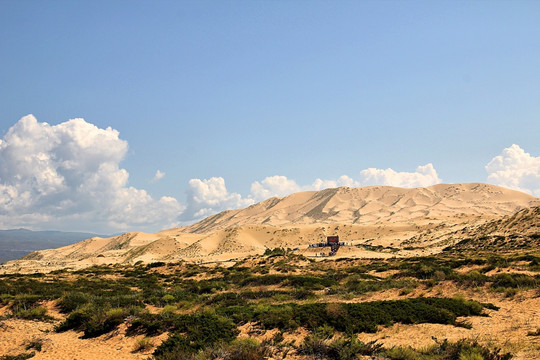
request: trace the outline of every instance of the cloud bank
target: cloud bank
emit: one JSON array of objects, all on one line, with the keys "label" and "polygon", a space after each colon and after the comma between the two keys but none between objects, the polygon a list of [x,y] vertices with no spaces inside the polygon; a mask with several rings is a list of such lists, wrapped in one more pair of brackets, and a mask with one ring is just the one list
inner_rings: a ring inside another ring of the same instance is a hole
[{"label": "cloud bank", "polygon": [[[399,186],[426,186],[441,182],[431,164],[418,167],[415,172],[397,172],[391,169],[367,169],[362,171],[357,179],[344,175],[336,179],[317,179],[310,185],[300,185],[284,176],[276,175],[252,183],[250,193],[246,196],[228,191],[223,177],[213,177],[209,179],[190,179],[184,206],[174,197],[154,198],[143,189],[138,189],[128,185],[129,173],[119,165],[127,153],[129,143],[119,138],[119,132],[111,128],[101,129],[81,119],[72,119],[54,126],[40,122],[31,114],[19,120],[0,141],[0,228],[22,227],[111,232],[141,230],[152,231],[198,220],[223,210],[241,208],[273,196],[285,196],[298,191],[319,190],[330,187],[379,184]],[[157,170],[151,182],[156,183],[165,176],[165,172]]]},{"label": "cloud bank", "polygon": [[160,226],[166,227],[175,222],[183,208],[173,197],[152,198],[146,191],[128,186],[129,173],[118,166],[128,150],[127,142],[119,138],[119,132],[110,128],[101,129],[80,119],[74,119],[52,126],[46,123],[39,123],[34,116],[28,114],[11,127],[0,143],[0,227],[7,228],[15,226],[42,227],[94,231],[99,228],[113,231]]},{"label": "cloud bank", "polygon": [[336,180],[330,179],[317,179],[310,185],[299,185],[296,181],[281,175],[270,176],[260,181],[252,182],[250,194],[245,198],[236,193],[229,193],[227,189],[223,178],[199,179],[190,179],[187,197],[188,206],[182,217],[183,221],[197,220],[226,209],[233,209],[245,207],[257,202],[276,196],[281,197],[300,191],[321,190],[327,188],[343,186],[354,187],[372,185],[383,185],[405,187],[429,186],[442,182],[432,164],[417,167],[416,172],[398,172],[391,169],[384,170],[372,168],[361,171],[357,180],[344,174]]},{"label": "cloud bank", "polygon": [[187,207],[182,216],[182,220],[189,221],[197,220],[227,209],[236,209],[248,206],[254,203],[253,199],[249,198],[242,198],[241,194],[233,193],[229,193],[226,188],[225,181],[222,177],[213,177],[205,180],[197,179],[191,179],[189,182],[189,188],[187,192]]},{"label": "cloud bank", "polygon": [[274,196],[285,196],[298,191],[321,190],[327,188],[339,187],[341,186],[354,187],[374,185],[383,185],[401,187],[424,187],[440,183],[442,182],[432,164],[428,164],[423,166],[419,166],[415,172],[398,172],[390,168],[383,170],[384,169],[369,168],[361,171],[357,180],[347,175],[343,175],[336,180],[330,179],[316,179],[312,184],[303,186],[298,185],[295,181],[283,176],[272,176],[266,178],[260,182],[256,181],[252,184],[250,197],[258,201]]},{"label": "cloud bank", "polygon": [[535,157],[524,151],[520,146],[514,144],[509,147],[504,149],[501,154],[493,158],[485,167],[488,174],[488,182],[498,185],[528,193],[538,197],[540,194],[540,156]]}]

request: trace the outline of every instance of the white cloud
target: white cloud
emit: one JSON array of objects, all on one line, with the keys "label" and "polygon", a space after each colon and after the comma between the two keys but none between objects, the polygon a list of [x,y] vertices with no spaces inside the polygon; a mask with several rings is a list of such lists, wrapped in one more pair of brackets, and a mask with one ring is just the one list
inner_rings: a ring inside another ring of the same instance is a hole
[{"label": "white cloud", "polygon": [[165,175],[165,172],[162,172],[158,169],[155,174],[152,180],[150,181],[153,183],[155,183],[162,179]]},{"label": "white cloud", "polygon": [[[96,232],[109,232],[141,230],[152,231],[177,225],[179,220],[190,223],[223,210],[241,208],[274,196],[286,196],[297,191],[318,190],[337,186],[389,185],[406,187],[427,186],[441,182],[432,164],[420,166],[413,172],[399,172],[372,168],[361,171],[358,180],[346,175],[333,179],[317,179],[309,185],[300,185],[295,181],[284,176],[272,176],[252,183],[249,196],[245,197],[237,193],[229,193],[222,177],[189,180],[186,206],[181,205],[174,197],[153,198],[146,191],[128,185],[129,173],[118,166],[128,151],[128,143],[119,138],[119,132],[111,128],[101,129],[81,119],[73,119],[54,126],[39,122],[30,114],[14,125],[0,142],[0,228],[22,227],[70,230],[88,230]],[[164,172],[157,170],[151,182],[157,182],[165,176]],[[523,182],[531,177],[524,173]]]},{"label": "white cloud", "polygon": [[536,196],[540,196],[540,157],[534,157],[524,151],[520,146],[515,144],[503,150],[501,154],[493,158],[485,167],[488,174],[488,182],[498,185],[532,194]]},{"label": "white cloud", "polygon": [[382,169],[370,168],[360,171],[360,183],[362,186],[375,185],[382,185],[411,188],[414,187],[425,187],[441,183],[441,180],[438,175],[432,164],[430,163],[423,166],[418,166],[415,172],[397,172],[390,168],[384,170]]},{"label": "white cloud", "polygon": [[174,198],[164,197],[158,200],[152,198],[146,191],[127,186],[129,173],[118,166],[128,150],[127,142],[119,138],[119,132],[110,128],[101,129],[81,119],[73,119],[54,126],[38,122],[33,115],[27,115],[11,127],[0,143],[0,227],[5,228],[19,226],[99,231],[106,232],[150,227],[154,229],[174,225],[182,207]]},{"label": "white cloud", "polygon": [[332,188],[345,186],[348,187],[356,187],[360,186],[360,183],[352,178],[346,175],[342,175],[338,180],[328,180],[316,179],[312,185],[310,186],[310,190],[320,190],[328,188]]},{"label": "white cloud", "polygon": [[432,164],[417,167],[416,172],[397,172],[392,169],[385,170],[372,168],[366,169],[360,172],[360,178],[356,180],[344,174],[336,180],[330,179],[316,179],[312,184],[302,186],[298,185],[295,181],[284,176],[274,176],[268,177],[261,181],[256,181],[252,184],[250,197],[257,201],[260,201],[275,196],[283,197],[299,191],[319,190],[343,186],[354,187],[373,185],[384,185],[402,187],[421,187],[430,186],[442,182]]},{"label": "white cloud", "polygon": [[256,181],[251,185],[251,196],[258,201],[260,201],[271,197],[278,196],[285,196],[295,192],[304,190],[294,181],[284,176],[280,176],[276,175],[276,176],[267,177],[260,182]]},{"label": "white cloud", "polygon": [[189,188],[187,192],[187,207],[181,218],[186,221],[198,220],[224,210],[240,208],[248,206],[254,203],[253,199],[249,198],[242,198],[241,194],[233,193],[229,193],[226,188],[225,181],[222,177],[213,177],[205,180],[197,179],[191,179],[189,182]]}]

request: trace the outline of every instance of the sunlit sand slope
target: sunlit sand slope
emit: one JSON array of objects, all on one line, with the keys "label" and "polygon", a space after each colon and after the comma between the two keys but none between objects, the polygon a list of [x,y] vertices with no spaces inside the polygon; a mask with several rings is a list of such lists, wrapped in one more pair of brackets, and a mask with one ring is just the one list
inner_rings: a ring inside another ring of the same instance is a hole
[{"label": "sunlit sand slope", "polygon": [[[320,254],[320,250],[308,249],[308,244],[323,241],[327,235],[338,235],[351,246],[338,252],[338,256],[357,257],[369,257],[407,256],[436,253],[468,237],[472,237],[479,227],[522,210],[540,205],[540,199],[527,194],[491,185],[474,183],[470,184],[442,184],[424,188],[409,189],[381,186],[354,188],[345,187],[297,193],[283,198],[272,198],[243,209],[225,211],[205,219],[193,225],[165,230],[154,234],[138,233],[128,233],[110,238],[91,238],[79,243],[57,249],[33,252],[20,260],[9,262],[0,267],[0,272],[24,272],[47,271],[65,267],[78,268],[104,264],[187,260],[196,262],[227,261],[263,253],[266,249],[279,247],[290,248],[307,256],[316,256]],[[491,227],[484,231],[495,232]]]}]

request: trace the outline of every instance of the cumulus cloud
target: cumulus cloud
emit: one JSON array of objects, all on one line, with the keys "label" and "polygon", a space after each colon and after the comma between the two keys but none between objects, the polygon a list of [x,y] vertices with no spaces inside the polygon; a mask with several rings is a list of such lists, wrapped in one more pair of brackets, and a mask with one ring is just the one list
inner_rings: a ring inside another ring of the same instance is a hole
[{"label": "cumulus cloud", "polygon": [[38,122],[34,116],[28,114],[11,127],[0,143],[0,226],[4,228],[18,226],[40,227],[100,231],[115,231],[152,226],[153,229],[173,225],[183,208],[174,198],[168,197],[153,199],[146,191],[128,186],[129,173],[118,166],[128,150],[127,142],[119,138],[119,132],[111,128],[101,129],[81,119],[72,119],[54,126]]},{"label": "cumulus cloud", "polygon": [[360,176],[360,183],[362,186],[375,185],[382,185],[411,188],[414,187],[425,187],[441,183],[441,180],[438,175],[432,164],[430,163],[423,166],[418,166],[415,172],[398,172],[390,168],[383,170],[384,169],[369,168],[361,171]]},{"label": "cumulus cloud", "polygon": [[493,158],[485,167],[488,174],[488,182],[498,185],[532,194],[536,196],[540,196],[540,156],[535,157],[523,150],[520,146],[515,144],[503,150],[501,154]]},{"label": "cumulus cloud", "polygon": [[359,182],[350,177],[346,175],[342,175],[341,177],[336,180],[328,180],[316,179],[313,184],[308,188],[311,190],[320,190],[328,188],[343,187],[341,186],[352,187],[357,187],[361,185]]},{"label": "cumulus cloud", "polygon": [[158,169],[155,174],[152,180],[150,181],[153,183],[155,183],[162,179],[165,175],[165,174],[166,173],[162,172]]},{"label": "cumulus cloud", "polygon": [[209,179],[191,179],[189,182],[189,188],[187,192],[187,207],[182,215],[182,219],[186,221],[198,220],[224,210],[229,209],[235,209],[245,207],[254,203],[254,200],[250,198],[243,198],[240,194],[234,193],[229,193],[225,184],[225,180],[221,177],[213,177]]},{"label": "cumulus cloud", "polygon": [[297,184],[295,181],[284,176],[274,176],[268,177],[261,181],[256,181],[252,184],[250,197],[257,201],[263,200],[275,196],[282,197],[300,191],[319,190],[343,186],[354,187],[373,185],[382,185],[402,187],[423,187],[441,183],[439,176],[431,163],[426,165],[417,167],[416,172],[398,172],[392,169],[382,169],[370,168],[361,171],[358,180],[344,174],[336,180],[330,179],[317,179],[311,184],[302,186]]},{"label": "cumulus cloud", "polygon": [[302,191],[302,189],[295,181],[288,178],[284,176],[279,176],[278,175],[274,176],[267,177],[260,182],[256,180],[251,186],[251,196],[255,199],[259,201],[265,199],[276,196],[285,196],[295,192]]},{"label": "cumulus cloud", "polygon": [[[408,187],[432,185],[441,182],[432,164],[418,167],[415,172],[399,172],[372,168],[361,171],[358,179],[345,175],[335,179],[316,179],[312,184],[300,185],[295,181],[284,176],[270,176],[252,183],[249,196],[228,192],[223,177],[213,177],[209,179],[193,179],[189,181],[185,207],[172,197],[154,198],[143,189],[138,189],[128,185],[129,173],[119,165],[128,151],[128,143],[119,138],[119,132],[111,128],[101,129],[81,119],[73,119],[54,126],[39,122],[31,114],[17,121],[0,141],[0,228],[18,227],[51,228],[66,230],[87,230],[97,232],[109,232],[141,230],[152,231],[177,225],[179,221],[190,223],[224,210],[241,208],[274,196],[286,196],[297,191],[318,190],[337,186],[388,185]],[[521,187],[532,179],[538,183],[538,165],[531,179],[530,164],[520,170],[522,174]],[[494,160],[487,166],[491,168],[506,167],[508,159]],[[157,182],[165,176],[164,172],[157,170],[151,182]],[[504,179],[503,172],[492,175],[497,179]],[[532,158],[531,163],[538,164],[538,158]]]}]

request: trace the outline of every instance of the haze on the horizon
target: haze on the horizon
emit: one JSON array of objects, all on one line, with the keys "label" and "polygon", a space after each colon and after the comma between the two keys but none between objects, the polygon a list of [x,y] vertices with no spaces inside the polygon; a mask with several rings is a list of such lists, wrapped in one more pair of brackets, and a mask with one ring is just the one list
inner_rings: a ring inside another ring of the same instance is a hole
[{"label": "haze on the horizon", "polygon": [[0,229],[21,228],[110,233],[131,230],[154,231],[192,222],[225,209],[241,208],[272,196],[339,186],[389,185],[403,187],[429,186],[437,183],[486,182],[540,196],[540,2],[527,1],[497,2],[465,2],[293,1],[281,2],[57,1],[53,2],[2,0],[0,4]]}]

